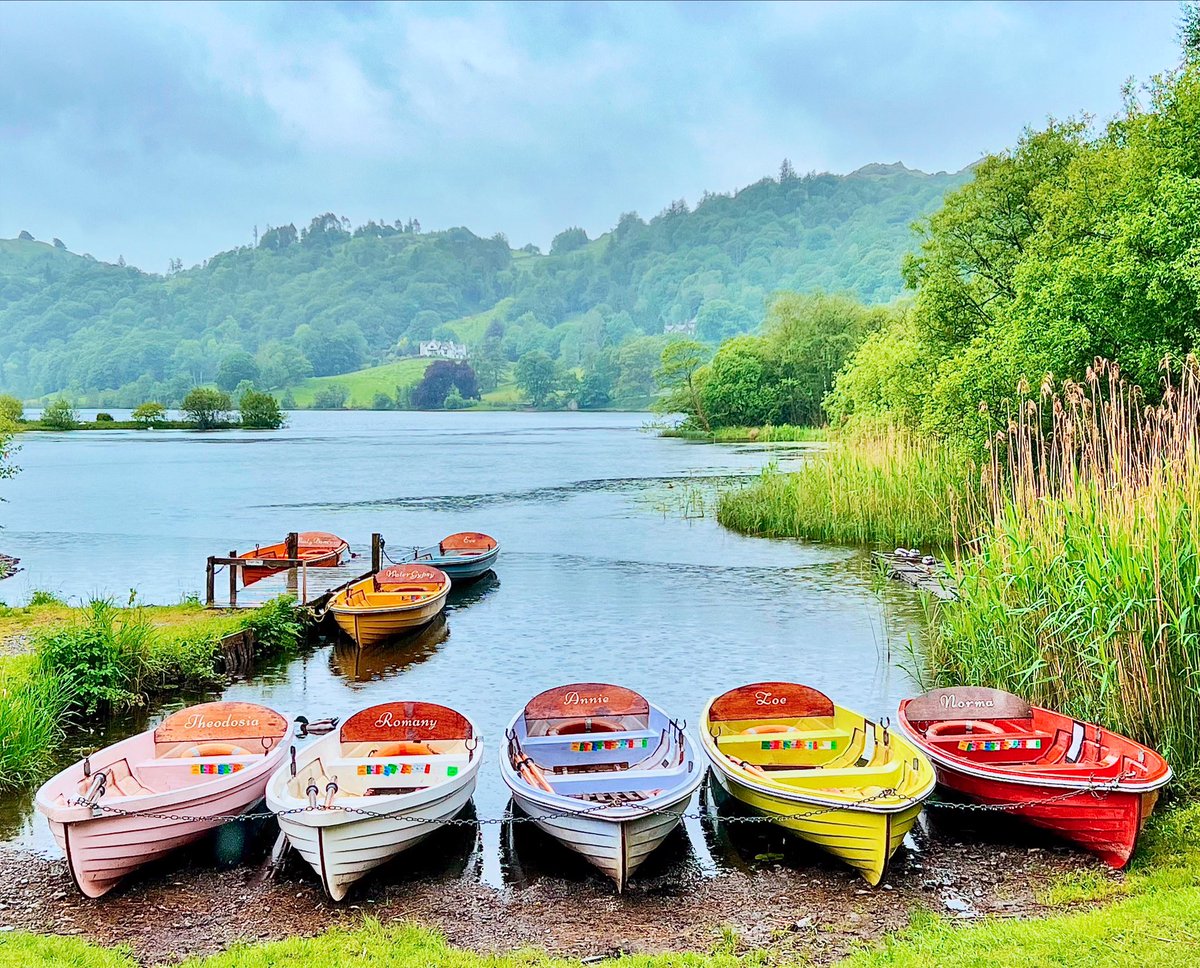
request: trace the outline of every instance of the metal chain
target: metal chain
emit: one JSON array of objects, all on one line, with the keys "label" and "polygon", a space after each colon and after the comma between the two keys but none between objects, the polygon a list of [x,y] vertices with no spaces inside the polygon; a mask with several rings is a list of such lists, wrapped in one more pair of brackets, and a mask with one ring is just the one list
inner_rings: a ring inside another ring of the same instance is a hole
[{"label": "metal chain", "polygon": [[[210,823],[243,822],[329,811],[377,819],[385,818],[413,823],[455,826],[479,826],[509,823],[527,823],[542,820],[575,818],[610,810],[641,810],[643,816],[675,814],[669,810],[636,804],[601,804],[569,811],[548,812],[537,817],[509,813],[497,818],[442,818],[412,815],[391,811],[376,811],[361,807],[313,805],[276,811],[265,811],[209,816],[166,813],[150,810],[129,810],[98,803],[92,804],[80,799],[74,805],[90,807],[102,813],[127,817],[145,817],[177,822],[206,822]],[[906,798],[905,807],[920,803],[925,807],[968,812],[1008,812],[1062,801],[1086,792],[1098,799],[1116,789],[1120,779],[1111,784],[1067,791],[1051,797],[1000,804],[965,803],[929,799],[922,802],[919,798]],[[889,788],[857,801],[833,805],[801,813],[786,814],[721,816],[711,811],[684,812],[676,815],[681,819],[718,820],[723,823],[773,823],[781,821],[809,819],[863,806],[896,795],[895,788]]]}]

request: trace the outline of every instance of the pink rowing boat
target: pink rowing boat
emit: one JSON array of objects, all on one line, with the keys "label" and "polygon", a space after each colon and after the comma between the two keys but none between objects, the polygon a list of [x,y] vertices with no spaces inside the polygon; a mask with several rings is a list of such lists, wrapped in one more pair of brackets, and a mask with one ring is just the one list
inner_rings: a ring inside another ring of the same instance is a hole
[{"label": "pink rowing boat", "polygon": [[267,707],[245,702],[214,702],[186,708],[169,716],[159,726],[102,749],[58,774],[39,789],[35,805],[47,818],[56,841],[64,851],[76,886],[89,898],[103,896],[133,870],[197,840],[222,822],[221,817],[243,813],[263,798],[268,778],[284,759],[291,721]]}]

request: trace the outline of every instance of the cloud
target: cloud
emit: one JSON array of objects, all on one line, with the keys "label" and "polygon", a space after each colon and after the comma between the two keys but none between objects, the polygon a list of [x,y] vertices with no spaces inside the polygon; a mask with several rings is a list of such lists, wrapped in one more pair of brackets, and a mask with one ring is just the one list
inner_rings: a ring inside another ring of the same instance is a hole
[{"label": "cloud", "polygon": [[672,199],[740,187],[773,170],[786,154],[798,169],[849,170],[871,161],[902,161],[928,169],[955,169],[1014,141],[1024,125],[1085,110],[1104,116],[1118,109],[1122,81],[1169,67],[1175,58],[1175,8],[1165,4],[883,3],[719,3],[111,4],[7,5],[0,12],[0,235],[62,236],[73,248],[158,269],[177,254],[190,264],[226,247],[249,242],[253,226],[298,221],[329,209],[359,220],[417,216],[427,228],[464,224],[483,235],[504,230],[515,243],[539,242],[572,223],[603,232],[630,208],[652,216]]}]

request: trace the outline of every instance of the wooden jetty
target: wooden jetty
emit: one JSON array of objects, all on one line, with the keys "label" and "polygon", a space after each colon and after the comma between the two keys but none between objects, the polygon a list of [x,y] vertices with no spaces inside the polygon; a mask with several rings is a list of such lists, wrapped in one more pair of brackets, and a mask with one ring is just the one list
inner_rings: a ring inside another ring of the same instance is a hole
[{"label": "wooden jetty", "polygon": [[[231,550],[227,556],[209,556],[206,565],[206,606],[218,608],[255,608],[280,595],[287,594],[295,598],[299,604],[317,610],[323,608],[336,592],[352,583],[374,574],[382,568],[384,541],[381,534],[375,533],[372,537],[370,549],[356,551],[352,545],[350,558],[334,567],[316,566],[300,558],[279,559],[268,561],[238,558],[236,550]],[[252,570],[261,570],[269,572],[248,585],[245,584],[245,573]],[[287,543],[290,548],[296,547],[297,533],[288,534]],[[221,571],[227,571],[227,580],[217,580]]]},{"label": "wooden jetty", "polygon": [[958,595],[954,581],[943,563],[939,561],[927,562],[921,554],[912,555],[880,552],[873,552],[872,557],[886,569],[891,579],[903,582],[943,600],[958,600]]}]

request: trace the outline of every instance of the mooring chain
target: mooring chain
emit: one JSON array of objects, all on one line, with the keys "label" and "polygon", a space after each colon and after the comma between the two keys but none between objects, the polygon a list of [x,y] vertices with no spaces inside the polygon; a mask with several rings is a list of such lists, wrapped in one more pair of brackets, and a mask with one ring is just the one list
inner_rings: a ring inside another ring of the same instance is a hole
[{"label": "mooring chain", "polygon": [[[801,813],[721,816],[713,811],[684,812],[677,814],[668,809],[637,804],[601,804],[569,811],[547,812],[539,816],[508,814],[493,818],[456,817],[448,819],[414,815],[393,811],[377,811],[360,807],[317,804],[275,811],[261,811],[224,815],[207,816],[167,813],[150,810],[132,810],[79,800],[76,804],[116,816],[152,818],[176,822],[244,822],[330,811],[376,819],[389,819],[413,823],[453,826],[478,826],[511,823],[526,823],[555,819],[570,819],[611,810],[639,810],[642,816],[673,815],[680,819],[717,820],[723,823],[772,823],[782,821],[810,819],[869,804],[898,795],[896,790],[890,788],[856,801],[833,805]],[[984,804],[908,798],[904,806],[921,805],[940,809],[985,812],[1005,812],[1062,801],[1083,792],[1101,795],[1114,789],[1110,786],[1093,788],[1083,791],[1073,790],[1047,798],[1000,804]]]}]

